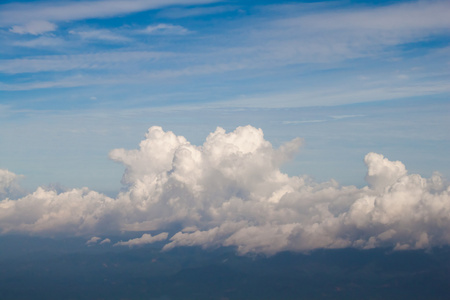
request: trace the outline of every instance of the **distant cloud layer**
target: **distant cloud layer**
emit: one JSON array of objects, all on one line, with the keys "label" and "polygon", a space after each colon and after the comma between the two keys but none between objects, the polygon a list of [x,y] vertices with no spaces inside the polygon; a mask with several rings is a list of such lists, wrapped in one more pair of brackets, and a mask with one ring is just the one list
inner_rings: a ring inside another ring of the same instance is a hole
[{"label": "distant cloud layer", "polygon": [[[346,247],[367,248],[390,246],[398,250],[424,248],[450,243],[450,186],[438,173],[427,179],[415,174],[409,174],[401,161],[391,161],[376,153],[368,153],[364,160],[368,169],[366,180],[369,185],[360,189],[353,186],[341,186],[335,181],[316,183],[308,177],[288,176],[280,171],[280,166],[294,157],[301,144],[301,139],[295,139],[276,149],[265,139],[262,130],[247,125],[229,133],[221,128],[210,134],[202,146],[194,146],[183,137],[164,131],[159,127],[151,127],[137,150],[114,149],[109,155],[112,160],[122,163],[126,168],[122,181],[127,188],[114,199],[85,188],[58,193],[54,190],[39,188],[33,193],[16,200],[7,199],[9,191],[15,186],[16,174],[0,169],[0,195],[5,199],[0,202],[0,228],[3,233],[11,233],[103,235],[120,231],[157,231],[158,235],[145,234],[139,238],[115,244],[130,246],[168,240],[164,247],[165,251],[180,246],[198,245],[203,247],[236,246],[240,253],[257,252],[271,255],[283,250],[304,251],[319,248],[341,248]],[[166,232],[180,227],[185,228],[170,237]],[[101,238],[93,237],[87,244],[96,244]]]}]

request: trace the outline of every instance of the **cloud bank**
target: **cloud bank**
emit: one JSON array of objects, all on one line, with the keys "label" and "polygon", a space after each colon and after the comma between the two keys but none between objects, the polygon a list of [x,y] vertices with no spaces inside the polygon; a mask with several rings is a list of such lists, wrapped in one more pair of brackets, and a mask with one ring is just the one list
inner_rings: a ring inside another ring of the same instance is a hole
[{"label": "cloud bank", "polygon": [[[302,139],[295,139],[276,149],[264,138],[262,130],[250,126],[240,127],[229,133],[220,128],[210,134],[202,146],[192,145],[183,137],[155,126],[149,129],[145,138],[135,150],[116,149],[110,152],[111,159],[124,165],[126,169],[122,179],[125,189],[114,199],[85,188],[58,193],[53,190],[39,188],[33,193],[16,200],[8,198],[8,190],[15,175],[3,169],[0,173],[0,191],[5,199],[0,202],[0,229],[2,233],[63,234],[94,236],[123,231],[144,231],[161,233],[155,236],[147,233],[140,238],[115,244],[128,246],[168,240],[163,249],[168,250],[180,246],[200,246],[205,247],[236,246],[239,253],[257,252],[269,255],[282,251],[306,251],[319,248],[333,248],[354,247],[358,248],[391,247],[399,250],[424,248],[450,244],[450,185],[436,172],[430,179],[408,173],[404,164],[399,161],[390,161],[380,154],[370,153],[363,159],[367,167],[367,187],[341,186],[335,181],[318,183],[305,176],[289,176],[280,171],[280,166],[292,159],[301,145]],[[179,231],[169,236],[167,232]],[[90,240],[95,243],[100,239]]]}]

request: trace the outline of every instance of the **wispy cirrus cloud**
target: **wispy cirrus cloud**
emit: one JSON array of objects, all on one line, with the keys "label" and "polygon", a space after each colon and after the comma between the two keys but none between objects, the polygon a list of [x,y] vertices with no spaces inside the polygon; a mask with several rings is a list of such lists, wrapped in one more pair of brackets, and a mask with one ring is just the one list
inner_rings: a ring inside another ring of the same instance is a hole
[{"label": "wispy cirrus cloud", "polygon": [[70,21],[95,18],[103,18],[132,13],[174,5],[189,5],[202,4],[216,2],[216,0],[192,0],[188,1],[176,0],[155,0],[151,1],[145,0],[132,0],[128,1],[120,0],[107,1],[104,0],[100,1],[54,1],[23,3],[19,4],[15,3],[0,5],[0,26],[7,26],[27,23],[31,20],[43,20],[51,22],[66,21]]},{"label": "wispy cirrus cloud", "polygon": [[105,69],[132,62],[156,61],[162,58],[172,57],[173,53],[144,51],[118,51],[116,52],[110,52],[90,54],[62,55],[55,55],[30,58],[21,58],[17,59],[3,60],[0,66],[0,73],[13,74],[44,72],[58,72],[72,70],[95,69]]},{"label": "wispy cirrus cloud", "polygon": [[184,27],[179,25],[168,24],[164,24],[162,23],[160,24],[147,26],[145,29],[141,31],[143,33],[153,35],[184,35],[192,33],[193,32]]},{"label": "wispy cirrus cloud", "polygon": [[279,60],[289,64],[314,62],[319,63],[335,62],[364,57],[383,57],[387,52],[396,51],[391,48],[407,43],[419,42],[440,34],[446,34],[450,28],[450,22],[447,17],[450,13],[450,4],[446,1],[434,1],[432,2],[413,2],[376,7],[353,9],[338,9],[331,11],[314,11],[308,14],[301,14],[272,20],[262,29],[251,30],[252,36],[250,40],[265,40],[264,48],[256,49],[262,56],[265,52],[269,60]]},{"label": "wispy cirrus cloud", "polygon": [[[295,69],[295,76],[290,76],[287,80],[317,71],[346,68],[363,70],[372,68],[374,64],[387,67],[382,71],[389,75],[390,61],[406,60],[402,46],[423,41],[445,33],[449,26],[448,21],[443,17],[450,13],[447,3],[442,1],[427,2],[412,2],[374,7],[342,8],[331,10],[325,5],[306,12],[284,5],[271,6],[263,15],[249,15],[243,23],[241,18],[213,28],[207,33],[194,26],[163,23],[156,22],[144,29],[138,29],[134,26],[121,28],[71,29],[69,35],[43,36],[30,40],[12,41],[11,45],[39,48],[73,47],[74,52],[90,51],[84,57],[70,54],[44,58],[29,56],[25,59],[10,59],[1,61],[0,72],[12,74],[44,72],[56,72],[52,78],[38,77],[22,78],[19,82],[6,77],[0,87],[4,90],[28,90],[38,88],[92,86],[96,84],[141,83],[149,79],[154,82],[172,78],[194,79],[199,76],[214,75],[207,78],[208,86],[220,86],[224,81],[234,78],[237,71],[242,80],[286,76]],[[412,67],[429,65],[430,57],[419,56],[413,61],[408,61],[410,65],[389,82],[375,79],[373,75],[361,86],[350,79],[345,83],[330,82],[317,90],[310,87],[273,92],[274,95],[282,97],[283,106],[294,105],[339,104],[346,95],[348,104],[360,101],[384,100],[414,95],[413,91],[421,95],[446,92],[445,79],[433,82],[436,71],[424,73],[421,79],[411,71]],[[91,53],[100,51],[86,46],[91,40],[93,45],[101,47],[101,42],[108,46],[125,47],[127,53],[138,52],[150,48],[162,52],[178,52],[169,59],[161,59],[158,65],[138,55],[135,60],[116,60],[116,50],[101,48],[102,58],[95,58]],[[252,91],[225,98],[231,100],[231,105],[243,106],[278,105],[265,95],[260,96],[257,87]],[[176,43],[168,38],[159,44],[160,39],[142,38],[143,34],[173,37]],[[435,56],[434,60],[445,62],[449,58],[443,49],[441,57]],[[73,41],[77,36],[85,41],[82,48]],[[82,70],[81,74],[63,74],[59,73],[70,70]],[[218,8],[218,6],[185,8],[189,10]],[[111,72],[119,69],[131,72],[123,79],[123,72]],[[343,78],[351,76],[348,72],[341,72]],[[97,70],[103,70],[102,77],[98,77]],[[213,29],[215,39],[209,38]],[[440,76],[449,76],[443,70]],[[168,8],[176,11],[184,8]],[[408,17],[421,15],[415,19]],[[291,68],[287,73],[283,68]],[[437,50],[427,49],[429,53]],[[177,47],[182,43],[184,48]]]},{"label": "wispy cirrus cloud", "polygon": [[80,29],[78,30],[70,30],[69,33],[70,34],[78,36],[82,39],[89,40],[94,40],[112,42],[124,42],[131,41],[131,39],[122,35],[118,34],[115,33],[110,30],[104,29]]},{"label": "wispy cirrus cloud", "polygon": [[323,30],[325,29],[334,31],[349,30],[355,31],[368,30],[405,31],[447,29],[450,27],[450,21],[448,17],[450,10],[450,3],[447,1],[424,1],[400,3],[381,7],[376,7],[339,10],[331,12],[322,12],[297,18],[290,18],[279,21],[280,25],[285,25],[289,26],[296,25],[302,28],[306,27],[309,30]]},{"label": "wispy cirrus cloud", "polygon": [[55,31],[57,27],[56,25],[47,21],[33,21],[26,23],[23,25],[16,25],[11,27],[10,32],[11,32],[19,34],[26,34],[37,35],[42,34],[48,32]]},{"label": "wispy cirrus cloud", "polygon": [[158,16],[166,18],[170,18],[175,19],[191,17],[199,16],[210,15],[220,14],[228,12],[239,11],[240,7],[236,6],[221,5],[221,6],[204,7],[184,8],[169,8],[162,11],[158,13]]}]

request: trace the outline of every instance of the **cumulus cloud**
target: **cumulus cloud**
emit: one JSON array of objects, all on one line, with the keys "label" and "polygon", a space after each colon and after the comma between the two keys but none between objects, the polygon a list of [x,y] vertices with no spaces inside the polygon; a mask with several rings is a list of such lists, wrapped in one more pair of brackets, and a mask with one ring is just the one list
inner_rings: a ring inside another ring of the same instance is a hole
[{"label": "cumulus cloud", "polygon": [[[116,231],[166,231],[155,236],[145,233],[142,237],[115,244],[129,246],[167,240],[163,249],[168,250],[180,246],[197,246],[206,247],[235,246],[239,253],[257,252],[269,255],[282,251],[308,251],[313,249],[353,247],[358,248],[391,247],[398,250],[424,248],[450,244],[450,185],[437,173],[428,179],[416,174],[409,174],[402,162],[389,160],[380,154],[368,153],[364,160],[368,169],[366,178],[368,187],[340,186],[336,181],[318,183],[305,176],[289,176],[280,171],[280,166],[295,155],[302,143],[302,139],[295,139],[276,149],[265,139],[262,130],[249,126],[239,127],[231,133],[219,128],[210,134],[202,146],[193,145],[183,137],[156,126],[150,128],[137,150],[116,149],[110,152],[111,159],[126,167],[122,180],[126,188],[114,199],[87,189],[75,189],[60,193],[40,188],[34,193],[14,201],[7,199],[0,202],[0,227],[3,232],[32,232],[36,234],[59,233],[92,234]],[[165,232],[178,229],[183,228],[171,236]]]},{"label": "cumulus cloud", "polygon": [[86,188],[78,189],[73,189],[62,193],[58,193],[54,190],[39,187],[35,192],[19,199],[15,200],[7,199],[0,201],[0,229],[2,233],[14,232],[33,233],[63,233],[90,234],[100,232],[104,232],[109,227],[113,230],[117,230],[117,221],[113,220],[115,212],[118,208],[114,207],[114,200],[106,196],[90,190]]},{"label": "cumulus cloud", "polygon": [[159,241],[167,240],[168,234],[166,231],[155,236],[153,236],[150,234],[144,234],[139,238],[131,239],[127,241],[121,241],[113,245],[116,246],[128,246],[130,247],[143,245],[153,243]]}]

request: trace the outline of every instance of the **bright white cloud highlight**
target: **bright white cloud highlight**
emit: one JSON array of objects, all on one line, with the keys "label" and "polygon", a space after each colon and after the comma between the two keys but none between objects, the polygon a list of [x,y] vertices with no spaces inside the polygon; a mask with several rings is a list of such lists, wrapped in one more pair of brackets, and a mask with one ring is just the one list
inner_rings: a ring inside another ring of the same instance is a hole
[{"label": "bright white cloud highlight", "polygon": [[[36,234],[60,233],[90,235],[121,231],[165,231],[155,236],[146,233],[139,238],[117,243],[117,245],[139,245],[169,239],[163,250],[181,246],[200,246],[205,247],[236,246],[240,253],[258,252],[270,255],[282,251],[306,251],[318,248],[340,248],[345,247],[368,248],[387,246],[402,250],[450,244],[450,186],[438,173],[427,179],[417,174],[409,174],[401,161],[391,161],[376,153],[367,154],[364,161],[368,169],[366,179],[369,185],[360,189],[353,186],[341,186],[335,181],[316,183],[306,176],[288,176],[280,171],[280,166],[291,159],[301,144],[301,139],[295,139],[275,149],[265,140],[261,129],[245,126],[228,133],[221,128],[210,134],[202,146],[191,145],[185,138],[163,130],[159,127],[151,127],[137,150],[114,149],[110,154],[110,158],[126,166],[122,182],[127,188],[114,199],[87,189],[75,189],[61,193],[40,188],[33,193],[17,200],[6,199],[0,202],[0,227],[2,232],[32,232]],[[165,232],[180,227],[184,229],[171,236]]]},{"label": "bright white cloud highlight", "polygon": [[144,234],[139,238],[131,239],[127,241],[121,241],[113,245],[116,246],[128,246],[130,247],[143,245],[153,243],[159,241],[167,240],[168,234],[166,231],[155,236],[153,236],[150,234]]}]

